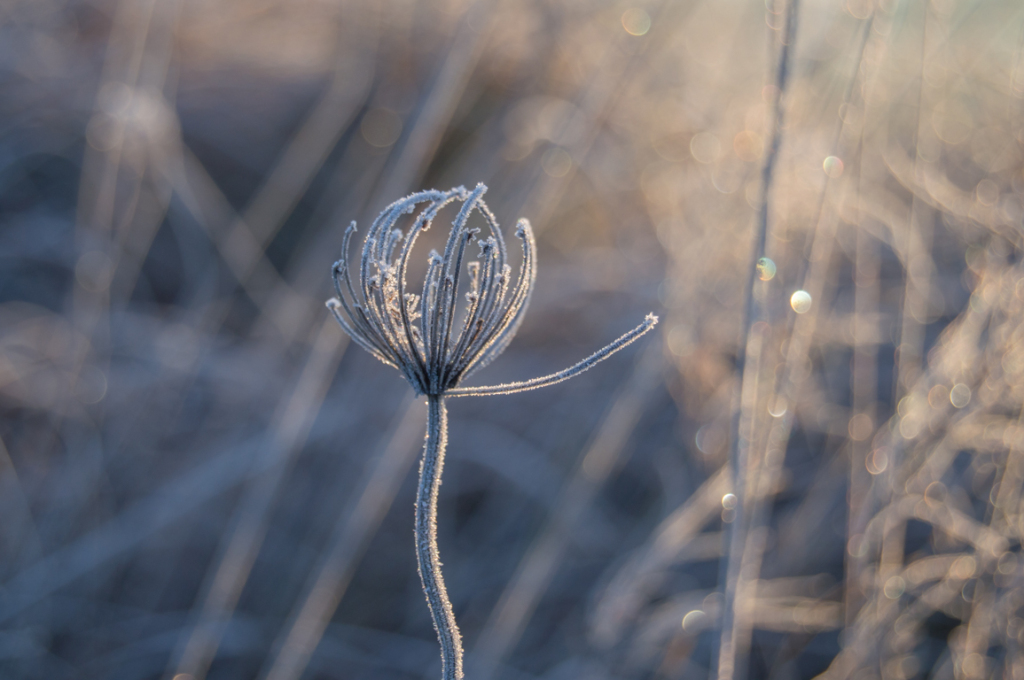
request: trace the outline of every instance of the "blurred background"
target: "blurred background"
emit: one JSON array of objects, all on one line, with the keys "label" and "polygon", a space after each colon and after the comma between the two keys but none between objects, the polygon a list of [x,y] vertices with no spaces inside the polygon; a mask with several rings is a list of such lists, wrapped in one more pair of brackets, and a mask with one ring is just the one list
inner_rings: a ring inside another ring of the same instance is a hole
[{"label": "blurred background", "polygon": [[350,343],[323,308],[344,228],[354,218],[364,228],[386,204],[414,190],[487,183],[489,204],[507,230],[525,216],[538,232],[539,274],[531,307],[515,342],[473,385],[523,379],[559,370],[636,326],[650,310],[662,317],[657,331],[580,378],[531,394],[450,401],[449,455],[441,497],[439,545],[473,680],[736,678],[805,679],[1024,678],[1024,270],[1024,7],[1013,0],[674,0],[639,2],[564,0],[6,0],[0,10],[0,676],[13,679],[436,679],[440,658],[415,566],[412,534],[415,475],[426,413],[401,376]]}]

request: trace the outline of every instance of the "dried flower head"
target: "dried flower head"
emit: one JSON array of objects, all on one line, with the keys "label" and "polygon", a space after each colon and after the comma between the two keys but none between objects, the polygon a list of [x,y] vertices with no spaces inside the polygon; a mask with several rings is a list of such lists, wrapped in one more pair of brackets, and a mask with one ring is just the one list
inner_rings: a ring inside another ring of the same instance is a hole
[{"label": "dried flower head", "polygon": [[[485,387],[458,388],[461,380],[499,355],[511,340],[520,323],[531,294],[536,272],[535,243],[528,221],[520,219],[516,231],[523,247],[523,260],[514,284],[502,235],[494,217],[482,198],[487,188],[480,183],[471,193],[461,186],[446,192],[425,190],[390,204],[370,226],[362,250],[357,285],[353,285],[347,250],[356,227],[353,221],[344,236],[341,259],[333,265],[333,277],[338,296],[326,304],[354,341],[382,361],[401,370],[417,393],[428,395],[428,421],[417,496],[415,525],[418,570],[441,647],[443,680],[458,680],[463,677],[461,638],[443,580],[436,538],[437,503],[447,437],[446,396],[505,394],[539,388],[565,380],[595,365],[651,329],[658,320],[652,314],[638,327],[577,364],[561,372],[523,382]],[[442,255],[432,250],[421,294],[407,291],[406,274],[410,254],[417,237],[430,226],[440,210],[454,201],[462,202]],[[457,324],[460,281],[464,265],[469,278],[466,308]],[[467,226],[473,211],[480,211],[491,235],[480,239],[479,230]],[[405,237],[395,226],[401,216],[414,213],[423,205]],[[465,263],[465,251],[474,239],[480,247],[480,260]]]},{"label": "dried flower head", "polygon": [[[513,283],[504,240],[494,215],[482,199],[487,187],[479,183],[472,193],[461,186],[447,191],[430,190],[416,193],[390,204],[371,225],[364,241],[356,286],[348,262],[349,246],[357,225],[353,222],[346,231],[342,246],[342,258],[333,265],[333,276],[337,296],[326,304],[354,341],[382,361],[400,370],[418,394],[460,396],[508,393],[533,389],[566,379],[594,365],[649,330],[658,320],[649,314],[643,324],[585,360],[560,373],[521,383],[482,388],[457,388],[463,378],[492,361],[507,347],[519,326],[528,303],[536,277],[535,243],[529,221],[520,218],[515,233],[522,243],[523,262]],[[421,293],[409,293],[406,276],[410,254],[418,236],[429,228],[440,210],[454,201],[462,201],[442,256],[432,249]],[[461,322],[456,330],[458,294],[464,266],[469,279],[466,295],[467,306]],[[474,210],[482,215],[490,234],[485,238],[467,224]],[[406,236],[394,226],[403,215],[413,213],[422,206]],[[465,263],[466,250],[474,239],[480,246],[479,260]]]}]

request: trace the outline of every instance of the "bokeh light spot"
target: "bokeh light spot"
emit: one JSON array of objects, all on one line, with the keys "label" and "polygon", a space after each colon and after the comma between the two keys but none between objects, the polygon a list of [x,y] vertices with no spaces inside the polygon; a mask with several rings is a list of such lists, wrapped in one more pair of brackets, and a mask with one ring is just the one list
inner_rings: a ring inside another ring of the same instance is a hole
[{"label": "bokeh light spot", "polygon": [[846,5],[847,11],[854,17],[861,20],[867,19],[871,14],[873,10],[872,3],[870,0],[847,0]]},{"label": "bokeh light spot", "polygon": [[791,307],[797,314],[803,314],[810,310],[812,305],[812,297],[806,290],[798,290],[791,295],[790,302]]},{"label": "bokeh light spot", "polygon": [[962,383],[958,383],[950,390],[949,397],[950,401],[955,408],[963,408],[968,405],[971,399],[971,391],[969,387]]},{"label": "bokeh light spot", "polygon": [[644,35],[650,30],[651,24],[651,19],[648,13],[644,10],[640,8],[630,8],[623,13],[621,20],[622,24],[627,33],[634,36],[640,36]]},{"label": "bokeh light spot", "polygon": [[990,179],[983,179],[978,184],[976,188],[976,196],[978,201],[982,204],[988,206],[993,206],[998,202],[1000,195],[1000,190],[997,184]]},{"label": "bokeh light spot", "polygon": [[844,166],[843,161],[839,158],[835,156],[827,156],[823,163],[823,168],[827,176],[834,179],[839,177],[843,174]]},{"label": "bokeh light spot", "polygon": [[563,177],[569,173],[572,167],[572,159],[568,152],[558,146],[547,151],[542,158],[542,166],[546,174],[552,177]]},{"label": "bokeh light spot", "polygon": [[687,632],[694,632],[700,629],[703,623],[706,618],[706,614],[701,610],[692,610],[685,615],[682,620],[682,628]]},{"label": "bokeh light spot", "polygon": [[385,148],[394,144],[398,139],[402,130],[402,122],[397,113],[385,108],[375,108],[366,113],[360,125],[360,132],[365,141],[372,146],[379,148]]},{"label": "bokeh light spot", "polygon": [[670,329],[666,335],[666,342],[668,347],[672,354],[678,357],[686,356],[692,349],[692,344],[691,335],[688,328],[682,324],[677,324]]},{"label": "bokeh light spot", "polygon": [[700,451],[705,455],[713,455],[719,452],[724,445],[726,441],[724,433],[713,425],[708,424],[700,428],[696,434],[695,439],[695,443]]},{"label": "bokeh light spot", "polygon": [[878,475],[885,471],[888,466],[888,454],[886,450],[880,448],[874,450],[866,456],[865,462],[865,466],[868,472],[872,475]]},{"label": "bokeh light spot", "polygon": [[947,400],[949,396],[949,389],[943,385],[935,385],[929,390],[927,399],[930,406],[937,409],[945,406]]},{"label": "bokeh light spot", "polygon": [[102,401],[107,392],[108,384],[105,373],[101,370],[95,367],[90,366],[83,369],[75,386],[76,394],[81,401],[86,404],[95,404]]},{"label": "bokeh light spot", "polygon": [[717,137],[713,134],[709,132],[703,132],[694,136],[690,142],[690,151],[695,160],[704,164],[709,164],[717,160],[721,152],[721,145]]},{"label": "bokeh light spot", "polygon": [[868,439],[874,430],[874,426],[871,416],[865,413],[859,413],[850,418],[848,425],[848,432],[851,438],[855,441],[864,441]]},{"label": "bokeh light spot", "polygon": [[906,588],[906,584],[903,578],[899,576],[893,576],[887,580],[883,589],[886,597],[895,600],[902,596]]},{"label": "bokeh light spot", "polygon": [[940,505],[945,502],[948,494],[948,488],[941,482],[937,481],[933,481],[926,487],[924,495],[927,502],[933,505]]},{"label": "bokeh light spot", "polygon": [[758,277],[763,281],[769,281],[773,279],[777,272],[777,268],[774,262],[769,258],[763,257],[758,260],[756,267],[758,271]]}]

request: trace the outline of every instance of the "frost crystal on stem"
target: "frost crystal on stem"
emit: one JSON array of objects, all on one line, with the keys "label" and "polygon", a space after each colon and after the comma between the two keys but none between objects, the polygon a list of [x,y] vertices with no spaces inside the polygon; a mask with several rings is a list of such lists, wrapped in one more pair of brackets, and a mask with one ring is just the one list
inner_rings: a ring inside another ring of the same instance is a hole
[{"label": "frost crystal on stem", "polygon": [[[536,278],[535,240],[528,221],[520,219],[515,233],[522,243],[523,260],[514,282],[505,243],[496,219],[482,198],[487,189],[482,183],[470,192],[461,186],[447,191],[432,190],[416,193],[392,203],[374,220],[365,237],[355,285],[348,261],[349,246],[357,225],[353,221],[344,234],[341,259],[332,266],[336,296],[326,304],[350,338],[372,355],[401,371],[417,393],[428,396],[429,415],[417,497],[415,530],[420,578],[440,643],[443,680],[463,678],[461,638],[442,577],[436,539],[437,502],[447,438],[446,396],[482,396],[523,392],[564,381],[596,365],[650,330],[658,321],[652,314],[639,326],[565,371],[525,381],[486,387],[460,388],[460,381],[489,363],[506,348],[522,321]],[[408,262],[415,240],[429,228],[440,210],[455,201],[462,204],[451,229],[443,255],[431,250],[424,285],[419,293],[409,292],[406,279]],[[462,321],[456,324],[460,284],[464,268],[468,277]],[[485,238],[467,223],[474,211],[481,213],[490,234]],[[480,248],[479,261],[465,262],[466,250],[474,239]],[[405,235],[395,225],[402,216],[418,212]]]}]

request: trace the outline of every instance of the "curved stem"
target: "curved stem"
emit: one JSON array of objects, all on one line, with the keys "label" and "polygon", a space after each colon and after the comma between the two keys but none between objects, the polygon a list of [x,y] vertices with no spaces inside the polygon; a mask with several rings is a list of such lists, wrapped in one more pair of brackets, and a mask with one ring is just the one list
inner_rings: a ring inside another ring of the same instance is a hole
[{"label": "curved stem", "polygon": [[524,381],[490,386],[456,388],[445,391],[445,395],[451,397],[505,395],[518,393],[549,386],[569,379],[589,369],[630,344],[635,340],[653,328],[658,323],[658,317],[649,313],[643,323],[593,354],[574,365],[560,372]]},{"label": "curved stem", "polygon": [[416,507],[415,528],[418,570],[441,648],[443,680],[460,680],[463,676],[461,638],[443,580],[436,537],[438,496],[447,440],[447,414],[442,395],[427,395],[429,411],[423,458],[421,462]]}]

